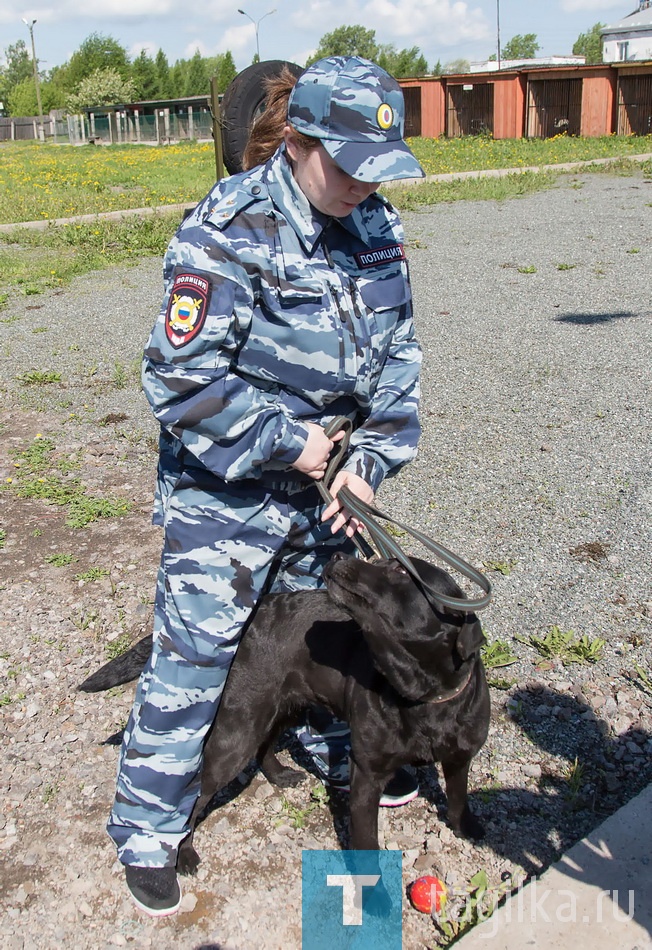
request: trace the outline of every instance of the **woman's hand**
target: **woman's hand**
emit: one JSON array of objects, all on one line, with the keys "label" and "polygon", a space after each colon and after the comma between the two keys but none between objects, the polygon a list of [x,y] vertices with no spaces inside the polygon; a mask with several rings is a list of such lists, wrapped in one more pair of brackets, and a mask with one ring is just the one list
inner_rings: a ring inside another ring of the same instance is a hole
[{"label": "woman's hand", "polygon": [[341,470],[334,478],[330,491],[335,500],[325,509],[321,520],[325,521],[336,516],[331,529],[334,534],[346,524],[346,533],[348,537],[352,537],[356,531],[361,530],[362,526],[361,522],[347,511],[339,501],[337,497],[338,491],[345,486],[357,497],[369,505],[374,501],[374,492],[365,480],[353,473]]},{"label": "woman's hand", "polygon": [[304,448],[299,457],[292,463],[292,467],[314,479],[323,478],[334,443],[344,436],[344,430],[339,431],[331,440],[326,436],[322,427],[314,423],[306,423],[308,430],[308,439]]}]

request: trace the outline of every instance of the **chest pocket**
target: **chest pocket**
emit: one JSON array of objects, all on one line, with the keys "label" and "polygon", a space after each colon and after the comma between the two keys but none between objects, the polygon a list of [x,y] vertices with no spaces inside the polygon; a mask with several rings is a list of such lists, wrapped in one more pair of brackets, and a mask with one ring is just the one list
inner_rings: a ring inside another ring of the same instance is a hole
[{"label": "chest pocket", "polygon": [[389,274],[374,276],[367,271],[356,279],[357,290],[364,308],[369,329],[369,344],[371,351],[371,372],[373,377],[377,376],[384,366],[398,322],[404,315],[410,300],[410,293],[407,274],[400,270],[393,269]]}]

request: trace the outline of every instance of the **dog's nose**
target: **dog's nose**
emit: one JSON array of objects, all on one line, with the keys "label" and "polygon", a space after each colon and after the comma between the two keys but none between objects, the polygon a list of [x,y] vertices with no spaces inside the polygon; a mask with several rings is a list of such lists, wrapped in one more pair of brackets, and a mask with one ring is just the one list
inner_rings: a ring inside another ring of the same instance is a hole
[{"label": "dog's nose", "polygon": [[336,552],[332,555],[331,560],[334,561],[338,561],[344,559],[345,555],[341,552]]}]

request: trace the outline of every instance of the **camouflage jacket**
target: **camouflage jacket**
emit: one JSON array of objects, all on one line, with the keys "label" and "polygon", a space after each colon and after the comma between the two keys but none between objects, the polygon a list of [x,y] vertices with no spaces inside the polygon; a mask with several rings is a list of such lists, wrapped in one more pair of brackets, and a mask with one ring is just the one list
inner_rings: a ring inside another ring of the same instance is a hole
[{"label": "camouflage jacket", "polygon": [[414,456],[419,433],[417,410],[421,351],[414,337],[409,282],[398,215],[384,198],[374,193],[344,219],[331,219],[314,210],[296,185],[282,146],[267,164],[219,182],[179,228],[164,257],[166,296],[144,353],[143,378],[144,391],[162,428],[160,473],[169,485],[183,470],[205,479],[279,481],[305,478],[290,467],[305,446],[308,420],[323,425],[338,414],[349,416],[356,426],[345,468],[362,476],[373,488]]}]

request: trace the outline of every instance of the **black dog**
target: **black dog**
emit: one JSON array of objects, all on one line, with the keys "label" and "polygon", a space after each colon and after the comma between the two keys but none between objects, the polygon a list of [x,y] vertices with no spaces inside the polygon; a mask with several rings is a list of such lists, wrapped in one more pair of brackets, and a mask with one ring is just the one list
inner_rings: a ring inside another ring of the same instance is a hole
[{"label": "black dog", "polygon": [[[309,705],[325,706],[351,726],[351,848],[378,850],[378,806],[384,786],[398,768],[407,764],[424,765],[439,761],[445,775],[449,824],[458,835],[481,838],[484,830],[467,805],[467,785],[470,762],[486,740],[490,716],[489,693],[479,651],[484,638],[476,615],[433,608],[409,574],[394,559],[371,563],[337,554],[324,570],[327,590],[266,595],[243,637],[227,680],[215,725],[206,740],[200,796],[191,819],[192,832],[180,847],[178,869],[186,873],[195,872],[199,859],[191,843],[197,818],[217,790],[226,785],[256,756],[267,779],[284,787],[302,781],[301,772],[282,766],[273,754],[275,738]],[[127,681],[139,673],[150,647],[147,637],[125,655],[108,663],[79,688],[92,692]],[[461,597],[461,591],[446,572],[415,558],[424,582],[440,593]]]}]

